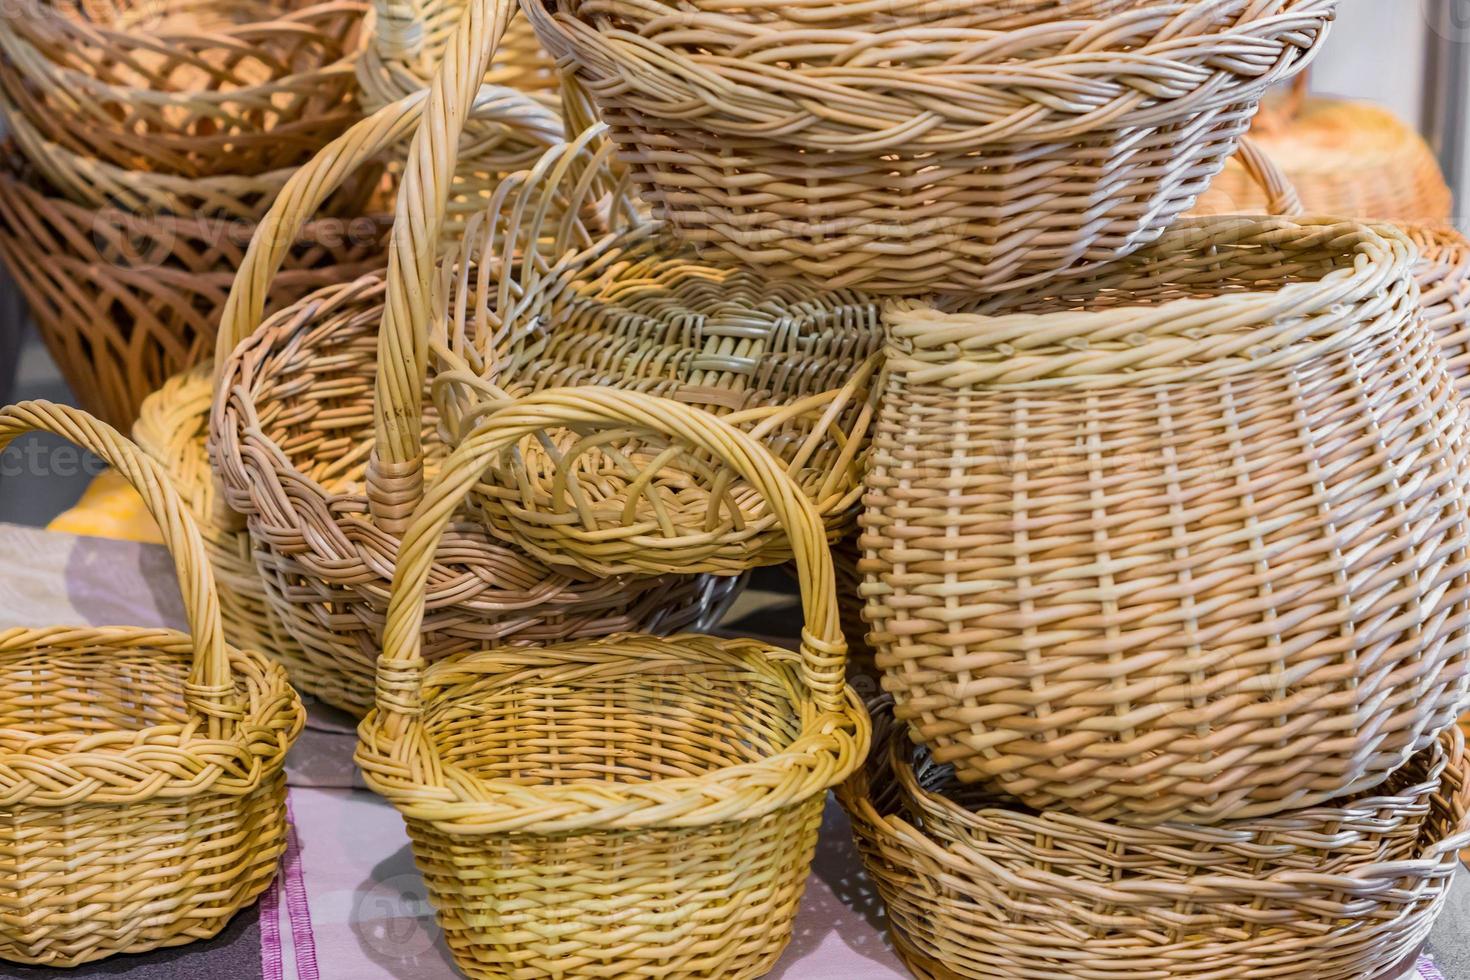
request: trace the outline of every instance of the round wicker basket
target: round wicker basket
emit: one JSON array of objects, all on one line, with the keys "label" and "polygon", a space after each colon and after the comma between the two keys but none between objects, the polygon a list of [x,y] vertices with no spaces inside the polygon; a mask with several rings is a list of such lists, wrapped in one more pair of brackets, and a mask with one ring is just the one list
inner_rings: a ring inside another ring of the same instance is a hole
[{"label": "round wicker basket", "polygon": [[1401,980],[1445,904],[1462,848],[1470,843],[1470,770],[1459,731],[1452,728],[1374,791],[1283,815],[1206,827],[1172,824],[1138,828],[1022,808],[955,782],[953,772],[895,734],[885,746],[878,737],[868,766],[840,788],[864,862],[885,904],[894,948],[916,976],[928,980],[1013,980],[1017,977],[1053,977],[1059,980],[1186,980]]},{"label": "round wicker basket", "polygon": [[0,32],[0,57],[9,69],[0,78],[7,99],[45,138],[73,152],[135,170],[151,170],[192,177],[220,174],[258,174],[300,164],[359,117],[353,68],[366,4],[341,0],[308,5],[300,0],[103,0],[79,5],[71,0],[40,0],[6,7]]},{"label": "round wicker basket", "polygon": [[24,432],[50,431],[96,453],[139,491],[175,560],[190,633],[165,629],[85,626],[5,629],[0,638],[0,820],[0,886],[9,908],[0,919],[0,959],[65,968],[122,953],[135,953],[211,938],[270,885],[286,842],[284,757],[304,724],[304,712],[282,669],[257,652],[238,650],[223,641],[210,563],[186,509],[161,470],[113,429],[75,409],[31,401],[0,410],[0,447]]},{"label": "round wicker basket", "polygon": [[[1307,97],[1299,90],[1281,106],[1263,110],[1250,131],[1254,140],[1278,165],[1297,190],[1309,213],[1407,223],[1449,223],[1452,211],[1452,197],[1434,152],[1415,130],[1384,109],[1365,103]],[[1254,182],[1233,162],[1216,178],[1195,209],[1201,214],[1262,212],[1266,204]]]},{"label": "round wicker basket", "polygon": [[[869,720],[859,698],[844,685],[844,651],[823,524],[804,494],[758,441],[697,408],[633,391],[588,387],[535,392],[486,417],[445,461],[403,539],[384,639],[376,708],[361,724],[357,760],[368,784],[401,810],[449,947],[461,972],[475,979],[527,974],[564,979],[656,975],[673,980],[760,978],[770,970],[789,940],[821,824],[827,789],[857,769],[868,750]],[[453,656],[425,669],[422,647],[425,588],[444,529],[491,462],[507,448],[568,427],[590,437],[605,429],[647,431],[728,463],[754,492],[768,496],[797,558],[806,621],[799,654],[745,639],[633,636],[513,651],[482,651]]]},{"label": "round wicker basket", "polygon": [[1324,218],[1192,218],[1110,272],[1053,289],[1005,295],[958,315],[903,301],[888,310],[888,384],[868,472],[863,541],[869,635],[901,719],[964,779],[984,780],[1038,808],[1061,807],[1094,817],[1211,822],[1303,807],[1378,784],[1452,722],[1466,690],[1470,556],[1460,530],[1465,520],[1467,422],[1433,336],[1420,316],[1411,242],[1395,229]]},{"label": "round wicker basket", "polygon": [[824,288],[852,287],[909,295],[941,290],[972,294],[1095,269],[1145,245],[1189,207],[1230,155],[1267,88],[1309,63],[1335,14],[1336,0],[1214,0],[1208,3],[985,3],[907,0],[882,4],[818,0],[733,7],[718,0],[558,0],[523,5],[539,37],[555,58],[570,60],[609,124],[643,198],[688,241],[775,276],[803,276]]},{"label": "round wicker basket", "polygon": [[[256,225],[249,220],[203,215],[179,216],[135,214],[114,208],[91,209],[40,191],[13,155],[0,155],[0,257],[9,267],[30,308],[32,318],[73,393],[89,411],[118,426],[131,426],[142,401],[173,375],[209,358],[222,308]],[[383,218],[325,219],[306,227],[285,243],[286,271],[272,282],[270,302],[285,304],[320,286],[352,278],[382,264],[387,223]]]}]

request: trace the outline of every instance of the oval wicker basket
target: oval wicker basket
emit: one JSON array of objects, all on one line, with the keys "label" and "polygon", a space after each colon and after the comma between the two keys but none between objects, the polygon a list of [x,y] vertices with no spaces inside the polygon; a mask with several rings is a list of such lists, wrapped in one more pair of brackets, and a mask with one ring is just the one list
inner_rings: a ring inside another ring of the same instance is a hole
[{"label": "oval wicker basket", "polygon": [[824,288],[856,287],[911,296],[939,289],[971,294],[1087,271],[1142,247],[1189,207],[1232,152],[1266,88],[1306,66],[1335,15],[1336,0],[1215,0],[1209,3],[1003,4],[904,0],[887,4],[808,2],[731,6],[711,0],[558,0],[523,5],[537,33],[556,59],[570,59],[613,131],[643,198],[687,240],[774,276],[803,276]]},{"label": "oval wicker basket", "polygon": [[[473,106],[493,43],[505,24],[488,15],[489,0],[467,7],[463,34],[450,48],[425,105],[415,96],[372,116],[368,125],[401,127],[411,110],[425,114],[407,158],[387,276],[368,276],[317,292],[262,323],[264,301],[285,242],[354,165],[353,156],[331,148],[301,169],[278,199],[245,259],[221,321],[221,338],[245,338],[221,364],[211,422],[211,459],[230,508],[245,516],[254,557],[267,597],[309,664],[295,675],[305,691],[359,715],[371,706],[392,572],[397,562],[401,531],[421,485],[401,487],[378,455],[403,426],[412,426],[417,466],[435,469],[445,452],[432,412],[424,412],[429,389],[413,347],[428,340],[428,317],[404,309],[429,297],[408,284],[424,282],[440,241],[448,188],[466,115]],[[555,571],[464,521],[450,534],[434,572],[424,651],[432,658],[495,644],[541,644],[628,631],[670,631],[719,618],[739,587],[739,580],[684,576],[600,578]],[[417,378],[408,388],[383,380]]]},{"label": "oval wicker basket", "polygon": [[1275,817],[1203,827],[1174,824],[1134,828],[1052,812],[1038,814],[955,782],[952,772],[896,734],[885,745],[879,736],[867,767],[837,790],[849,814],[863,860],[883,899],[894,948],[916,976],[928,980],[1012,980],[1022,976],[1070,980],[1402,980],[1444,905],[1459,861],[1456,851],[1470,843],[1470,769],[1459,732],[1453,728],[1415,756],[1378,791]]},{"label": "oval wicker basket", "polygon": [[1376,785],[1452,721],[1466,689],[1470,555],[1465,540],[1467,421],[1419,305],[1410,241],[1395,229],[1322,218],[1192,218],[1108,273],[1057,288],[1002,296],[961,315],[898,301],[888,310],[888,384],[869,466],[863,540],[869,636],[902,720],[964,779],[984,780],[1038,808],[1058,806],[1096,817],[1203,822],[1280,812]]},{"label": "oval wicker basket", "polygon": [[[1255,142],[1275,161],[1296,188],[1309,213],[1409,223],[1448,223],[1452,215],[1452,196],[1433,150],[1413,128],[1382,108],[1365,103],[1306,97],[1304,73],[1297,90],[1280,107],[1264,108],[1250,130]],[[1195,212],[1204,214],[1260,212],[1266,206],[1260,192],[1246,173],[1232,161],[1201,198]]]},{"label": "oval wicker basket", "polygon": [[42,0],[1,11],[0,55],[11,70],[0,76],[7,100],[47,138],[71,151],[131,169],[158,171],[193,177],[221,174],[257,174],[300,164],[359,117],[353,66],[367,5],[349,0],[332,0],[314,5],[295,0],[280,3],[257,0],[108,0],[79,6],[72,0]]},{"label": "oval wicker basket", "polygon": [[[0,257],[9,267],[30,308],[32,318],[73,393],[89,411],[117,426],[131,426],[142,401],[173,375],[209,357],[224,301],[256,227],[253,222],[223,217],[132,214],[115,208],[91,209],[39,191],[15,164],[14,155],[0,151]],[[270,302],[285,304],[318,287],[351,278],[382,264],[386,220],[371,218],[324,219],[300,230],[287,244],[286,271],[272,282]]]},{"label": "oval wicker basket", "polygon": [[[402,812],[450,950],[466,976],[729,978],[758,978],[769,970],[787,943],[812,859],[828,789],[858,768],[868,749],[870,723],[859,698],[843,685],[844,651],[823,524],[810,503],[758,441],[699,409],[637,392],[589,386],[532,393],[484,419],[444,463],[404,537],[385,634],[376,710],[362,722],[357,760],[368,784]],[[505,450],[567,427],[591,436],[606,429],[653,431],[693,451],[724,460],[754,492],[768,496],[797,556],[806,622],[799,654],[747,640],[685,635],[662,639],[631,634],[585,643],[457,655],[425,669],[421,642],[426,582],[445,527],[488,465]]]},{"label": "oval wicker basket", "polygon": [[218,603],[208,561],[187,511],[160,469],[110,427],[74,409],[29,401],[0,411],[0,445],[32,430],[55,433],[99,455],[139,491],[175,560],[190,631],[125,627],[15,628],[0,633],[0,850],[10,856],[0,867],[0,890],[9,908],[0,919],[0,959],[70,967],[109,956],[195,942],[216,935],[236,912],[250,905],[273,879],[286,836],[284,756],[303,726],[304,712],[283,671],[259,653],[232,648],[221,638]]},{"label": "oval wicker basket", "polygon": [[[505,399],[545,388],[587,384],[643,391],[705,408],[762,441],[817,507],[834,539],[850,527],[861,495],[861,468],[875,409],[877,358],[883,340],[876,300],[851,290],[820,291],[799,283],[772,283],[752,270],[702,262],[615,190],[611,204],[597,192],[614,176],[603,126],[595,125],[570,144],[547,153],[533,171],[503,186],[484,226],[473,226],[457,276],[447,289],[448,329],[436,400],[452,441]],[[610,433],[596,439],[520,447],[497,465],[471,502],[495,532],[550,564],[572,564],[594,574],[689,572],[737,573],[788,559],[790,546],[763,496],[731,493],[729,468],[717,460],[673,454],[665,443]],[[610,227],[592,226],[586,215],[610,215]]]}]

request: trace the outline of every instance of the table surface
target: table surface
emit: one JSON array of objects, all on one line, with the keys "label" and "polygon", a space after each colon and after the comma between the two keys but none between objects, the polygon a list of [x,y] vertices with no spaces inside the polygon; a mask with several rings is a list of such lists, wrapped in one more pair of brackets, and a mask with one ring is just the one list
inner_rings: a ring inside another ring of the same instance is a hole
[{"label": "table surface", "polygon": [[[132,980],[373,980],[380,978],[447,980],[458,977],[436,927],[398,815],[389,805],[364,789],[351,760],[354,739],[352,719],[327,707],[313,706],[308,727],[288,758],[292,835],[281,875],[254,909],[243,912],[214,940],[140,956],[115,958],[69,973],[70,977],[102,976]],[[0,577],[0,627],[75,624],[179,625],[184,617],[169,557],[154,546],[0,524],[0,567],[26,571]],[[770,977],[791,980],[876,980],[908,976],[887,946],[880,905],[861,869],[842,813],[831,805],[792,943]],[[1461,875],[1431,941],[1430,954],[1406,980],[1470,980],[1470,909],[1470,880]],[[730,623],[759,622],[761,632],[789,629],[796,622],[792,596],[751,588],[732,612]],[[61,973],[6,965],[0,975],[55,980]]]}]

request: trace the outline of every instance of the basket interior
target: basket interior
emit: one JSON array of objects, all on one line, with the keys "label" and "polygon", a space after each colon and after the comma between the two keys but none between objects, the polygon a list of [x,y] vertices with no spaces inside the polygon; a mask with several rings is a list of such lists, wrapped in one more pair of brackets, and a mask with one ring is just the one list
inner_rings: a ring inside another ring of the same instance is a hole
[{"label": "basket interior", "polygon": [[788,748],[801,732],[802,717],[795,697],[799,686],[790,663],[758,665],[760,653],[734,654],[734,647],[706,637],[651,638],[627,636],[577,647],[554,647],[521,655],[482,653],[438,664],[428,671],[424,724],[442,759],[481,780],[557,786],[587,783],[623,784],[701,775],[730,766],[756,762]]},{"label": "basket interior", "polygon": [[[157,726],[180,725],[189,721],[183,693],[191,667],[191,653],[186,639],[165,649],[109,643],[38,643],[0,657],[0,747],[10,750],[65,752],[77,741],[104,733],[143,731]],[[47,739],[52,743],[39,749],[37,739]]]}]

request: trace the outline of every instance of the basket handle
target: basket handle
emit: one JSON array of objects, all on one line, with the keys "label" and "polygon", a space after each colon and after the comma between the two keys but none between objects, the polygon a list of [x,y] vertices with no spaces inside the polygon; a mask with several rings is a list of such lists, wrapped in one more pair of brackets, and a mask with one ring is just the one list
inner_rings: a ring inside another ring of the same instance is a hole
[{"label": "basket handle", "polygon": [[1267,197],[1267,213],[1274,216],[1291,217],[1302,215],[1304,208],[1294,185],[1257,142],[1247,136],[1241,139],[1234,159],[1238,161],[1250,179],[1260,187]]},{"label": "basket handle", "polygon": [[139,493],[149,514],[153,517],[174,560],[193,645],[193,664],[185,690],[188,710],[204,718],[211,738],[227,737],[244,712],[237,697],[222,632],[219,600],[209,560],[195,523],[164,469],[114,428],[80,410],[44,401],[28,401],[0,409],[0,450],[25,432],[45,432],[60,436],[102,458]]},{"label": "basket handle", "polygon": [[366,474],[367,492],[371,514],[380,528],[394,534],[401,534],[424,489],[421,432],[435,263],[467,115],[516,7],[514,0],[469,0],[434,78],[420,125],[413,138],[399,192],[390,249],[383,320],[380,331],[374,405],[374,443]]},{"label": "basket handle", "polygon": [[762,494],[789,535],[801,589],[804,620],[800,646],[802,676],[821,711],[841,712],[845,703],[846,644],[838,620],[835,573],[822,522],[810,500],[785,473],[781,464],[756,439],[697,407],[633,391],[598,387],[550,389],[522,397],[481,421],[444,462],[412,517],[399,549],[377,673],[377,704],[386,732],[400,737],[421,710],[421,692],[426,662],[421,651],[426,599],[425,589],[441,538],[464,499],[496,458],[551,427],[614,428],[624,432],[647,432],[670,438],[719,458]]}]

